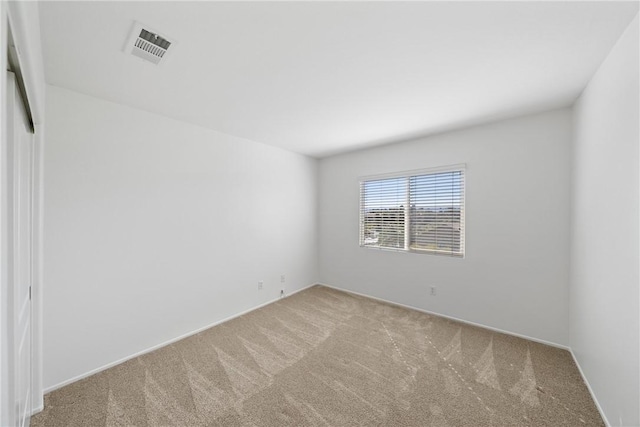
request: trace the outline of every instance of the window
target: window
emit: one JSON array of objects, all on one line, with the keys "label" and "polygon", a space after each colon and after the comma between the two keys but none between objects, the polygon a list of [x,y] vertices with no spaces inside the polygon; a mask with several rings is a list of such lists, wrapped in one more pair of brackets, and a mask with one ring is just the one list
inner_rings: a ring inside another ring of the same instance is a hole
[{"label": "window", "polygon": [[456,166],[444,169],[410,172],[400,176],[382,177],[362,180],[360,184],[360,245],[366,247],[456,256],[464,256],[464,166]]}]

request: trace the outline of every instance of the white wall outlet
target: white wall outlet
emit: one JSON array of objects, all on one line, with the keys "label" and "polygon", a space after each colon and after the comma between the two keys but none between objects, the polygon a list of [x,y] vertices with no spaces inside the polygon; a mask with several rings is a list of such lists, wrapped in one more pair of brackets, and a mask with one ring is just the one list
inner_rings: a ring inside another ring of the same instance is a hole
[{"label": "white wall outlet", "polygon": [[285,291],[283,287],[280,291],[280,297],[284,297],[285,295]]},{"label": "white wall outlet", "polygon": [[281,283],[285,283],[285,276],[283,273],[280,278]]},{"label": "white wall outlet", "polygon": [[262,290],[263,288],[263,281],[258,281],[258,290]]},{"label": "white wall outlet", "polygon": [[436,296],[437,294],[437,288],[435,286],[431,286],[433,287],[430,287],[430,295],[432,296]]}]

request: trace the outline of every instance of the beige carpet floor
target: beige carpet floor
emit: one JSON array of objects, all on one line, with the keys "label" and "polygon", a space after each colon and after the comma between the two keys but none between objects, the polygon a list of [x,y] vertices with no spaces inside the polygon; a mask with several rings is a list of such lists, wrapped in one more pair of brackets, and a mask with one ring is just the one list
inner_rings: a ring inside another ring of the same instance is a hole
[{"label": "beige carpet floor", "polygon": [[45,396],[45,410],[32,419],[33,426],[468,426],[600,426],[604,425],[570,354],[566,351],[320,286],[316,286],[230,321],[57,390]]}]

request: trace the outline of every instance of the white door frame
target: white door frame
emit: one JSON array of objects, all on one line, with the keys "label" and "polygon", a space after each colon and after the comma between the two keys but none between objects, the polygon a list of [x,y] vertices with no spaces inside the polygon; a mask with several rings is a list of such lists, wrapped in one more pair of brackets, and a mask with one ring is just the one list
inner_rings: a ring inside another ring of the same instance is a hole
[{"label": "white door frame", "polygon": [[26,93],[29,112],[33,121],[35,133],[34,140],[33,222],[32,321],[32,414],[43,410],[42,305],[43,284],[42,265],[43,190],[44,108],[45,85],[40,42],[38,7],[37,2],[12,2],[0,1],[0,190],[0,397],[0,425],[7,425],[6,420],[15,419],[10,414],[14,407],[13,402],[9,402],[5,389],[8,385],[6,378],[12,372],[11,359],[5,355],[14,348],[9,348],[12,324],[9,320],[14,314],[10,306],[13,301],[7,301],[11,281],[7,271],[9,251],[7,213],[10,208],[7,193],[10,177],[6,174],[7,126],[7,96],[8,42],[10,33],[17,51],[17,61],[22,84]]}]

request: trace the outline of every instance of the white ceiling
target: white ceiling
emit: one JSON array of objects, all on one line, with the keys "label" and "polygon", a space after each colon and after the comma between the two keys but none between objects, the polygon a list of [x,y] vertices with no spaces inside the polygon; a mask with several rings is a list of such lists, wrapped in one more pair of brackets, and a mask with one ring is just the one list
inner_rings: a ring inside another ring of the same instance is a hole
[{"label": "white ceiling", "polygon": [[[571,105],[637,12],[638,2],[597,2],[276,2],[43,2],[39,5],[46,76],[48,83],[267,144],[318,157],[365,146],[386,143],[491,120]],[[122,53],[122,49],[135,19],[175,40],[165,64],[158,67]]]}]

